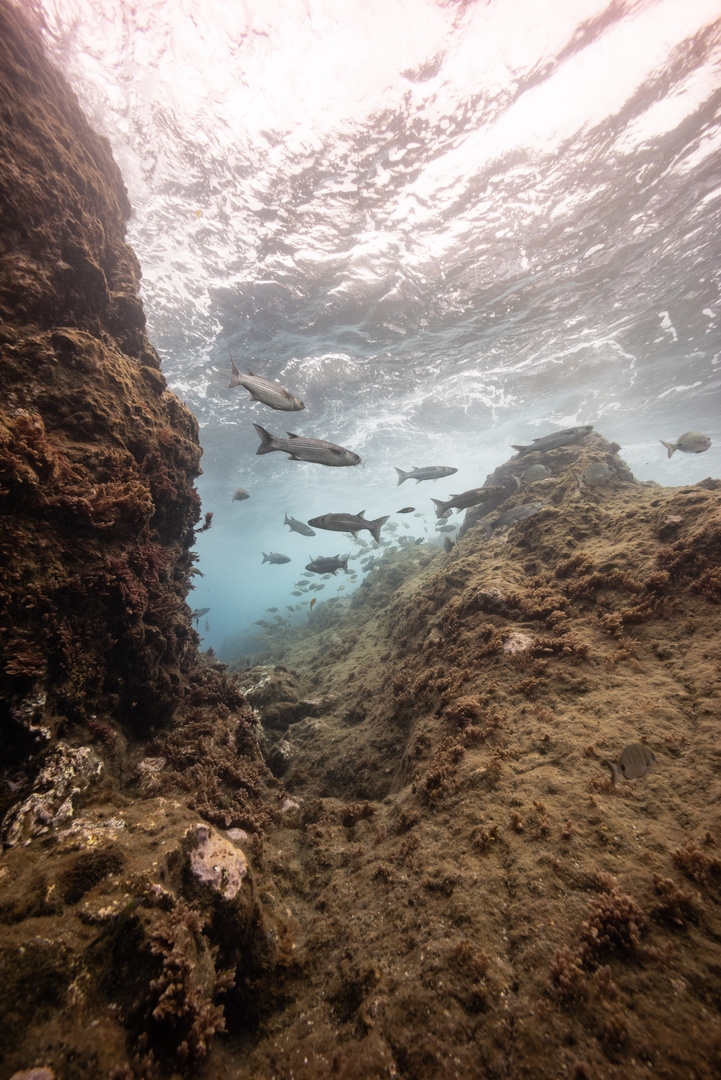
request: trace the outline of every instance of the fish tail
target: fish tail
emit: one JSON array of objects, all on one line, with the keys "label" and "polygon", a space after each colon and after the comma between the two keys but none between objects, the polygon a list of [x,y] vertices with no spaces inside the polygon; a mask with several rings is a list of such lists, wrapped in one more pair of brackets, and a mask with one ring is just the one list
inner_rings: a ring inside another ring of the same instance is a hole
[{"label": "fish tail", "polygon": [[265,553],[261,553],[263,554],[263,558],[262,563],[268,562],[270,561],[268,555]]},{"label": "fish tail", "polygon": [[511,444],[511,448],[519,452],[526,450],[527,448],[526,446],[522,446]]},{"label": "fish tail", "polygon": [[408,474],[395,466],[395,470],[398,474],[399,480],[398,478],[397,486],[399,486],[408,478]]},{"label": "fish tail", "polygon": [[677,448],[675,444],[669,443],[663,440],[659,441],[667,448],[668,454],[668,458],[671,458],[674,452]]},{"label": "fish tail", "polygon": [[376,542],[380,542],[380,532],[381,528],[386,521],[389,520],[389,516],[385,516],[374,520],[370,526],[370,531],[373,538]]},{"label": "fish tail", "polygon": [[447,509],[447,504],[440,500],[432,498],[431,500],[436,506],[436,513],[438,519],[444,514]]},{"label": "fish tail", "polygon": [[259,425],[254,423],[253,425],[261,441],[261,444],[256,451],[256,455],[260,455],[272,452],[277,449],[275,438],[265,429]]}]

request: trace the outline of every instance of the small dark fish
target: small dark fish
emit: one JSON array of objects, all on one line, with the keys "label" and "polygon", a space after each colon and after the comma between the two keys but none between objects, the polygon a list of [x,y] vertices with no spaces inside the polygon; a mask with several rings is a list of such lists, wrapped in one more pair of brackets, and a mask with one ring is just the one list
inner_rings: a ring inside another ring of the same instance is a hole
[{"label": "small dark fish", "polygon": [[709,449],[711,445],[711,440],[705,435],[697,431],[689,431],[680,436],[678,440],[674,443],[670,443],[663,440],[659,440],[667,449],[669,459],[676,450],[686,453],[702,453]]},{"label": "small dark fish", "polygon": [[424,537],[419,537],[415,539],[414,544],[417,546],[423,543],[424,541]]},{"label": "small dark fish", "polygon": [[296,596],[302,596],[303,592],[299,590],[295,589],[297,590],[292,591],[291,595]]},{"label": "small dark fish", "polygon": [[447,536],[444,537],[443,547],[445,552],[449,553],[453,550],[454,544],[452,540]]},{"label": "small dark fish", "polygon": [[635,743],[626,747],[621,753],[618,766],[612,762],[606,762],[611,770],[612,782],[614,786],[622,777],[628,780],[643,777],[657,762],[654,754],[645,744]]},{"label": "small dark fish", "polygon": [[287,432],[288,438],[276,437],[257,424],[253,424],[261,440],[261,445],[256,451],[256,456],[278,451],[288,453],[291,460],[311,462],[328,466],[354,466],[361,463],[360,457],[351,451],[327,441],[303,437]]},{"label": "small dark fish", "polygon": [[335,574],[338,569],[342,569],[348,574],[348,556],[341,557],[338,555],[331,557],[318,557],[311,559],[310,563],[304,568],[310,572],[322,575],[329,574]]},{"label": "small dark fish", "polygon": [[305,408],[304,403],[278,384],[255,375],[249,371],[247,376],[240,373],[231,355],[232,376],[228,387],[242,386],[250,392],[250,400],[260,402],[274,409],[286,411],[298,411]]},{"label": "small dark fish", "polygon": [[358,515],[347,513],[329,513],[309,520],[308,524],[324,530],[351,533],[355,538],[360,530],[369,530],[375,541],[380,542],[380,531],[385,522],[389,520],[387,515],[373,520],[366,520],[364,516],[365,511],[361,511]]},{"label": "small dark fish", "polygon": [[269,613],[275,613],[279,610],[278,609],[277,607],[270,607],[264,610]]},{"label": "small dark fish", "polygon": [[404,471],[396,467],[395,471],[398,473],[397,487],[408,479],[415,479],[417,483],[426,480],[434,480],[455,474],[458,470],[452,467],[431,466],[418,468],[414,466],[410,471]]},{"label": "small dark fish", "polygon": [[518,445],[512,444],[512,448],[522,454],[539,451],[544,452],[552,450],[576,441],[593,431],[593,425],[583,425],[555,432],[546,436],[533,440],[532,444],[526,445]]},{"label": "small dark fish", "polygon": [[490,499],[504,489],[497,487],[480,487],[456,495],[452,495],[450,500],[445,501],[434,499],[430,500],[435,504],[437,519],[445,516],[446,512],[454,508],[459,512],[470,507],[478,505]]},{"label": "small dark fish", "polygon": [[415,511],[415,507],[409,506],[401,509],[396,512],[399,514],[406,514],[411,513]]},{"label": "small dark fish", "polygon": [[239,487],[235,491],[232,498],[232,501],[242,501],[248,499],[250,496],[248,492],[244,489]]},{"label": "small dark fish", "polygon": [[289,525],[291,530],[306,536],[314,536],[317,534],[308,525],[292,517],[289,518],[286,511],[284,522],[285,525]]},{"label": "small dark fish", "polygon": [[270,552],[269,554],[263,553],[263,558],[262,563],[281,564],[287,563],[291,561],[290,557],[282,554]]}]

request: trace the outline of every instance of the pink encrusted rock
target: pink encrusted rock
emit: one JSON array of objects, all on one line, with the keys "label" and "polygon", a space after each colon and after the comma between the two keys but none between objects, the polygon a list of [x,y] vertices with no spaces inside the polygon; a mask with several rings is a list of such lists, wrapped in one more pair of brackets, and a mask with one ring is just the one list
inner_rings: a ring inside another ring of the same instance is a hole
[{"label": "pink encrusted rock", "polygon": [[243,852],[221,836],[210,825],[199,823],[185,835],[189,844],[189,859],[191,872],[199,882],[209,885],[227,901],[235,898],[248,874],[248,865]]},{"label": "pink encrusted rock", "polygon": [[19,1071],[13,1074],[10,1080],[55,1080],[55,1074],[51,1068],[39,1067]]}]

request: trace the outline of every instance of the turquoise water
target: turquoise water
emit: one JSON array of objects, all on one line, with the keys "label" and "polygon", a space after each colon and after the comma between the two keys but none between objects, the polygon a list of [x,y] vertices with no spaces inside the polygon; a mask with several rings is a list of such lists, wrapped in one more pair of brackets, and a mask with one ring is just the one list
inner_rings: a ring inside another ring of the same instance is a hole
[{"label": "turquoise water", "polygon": [[[312,2],[119,3],[59,0],[41,4],[49,47],[73,82],[92,121],[110,137],[135,209],[128,236],[141,261],[149,335],[161,354],[167,379],[200,421],[204,473],[197,486],[215,522],[197,544],[202,572],[190,606],[211,608],[203,640],[216,648],[277,606],[281,615],[303,619],[291,594],[310,556],[354,552],[350,539],[332,532],[304,538],[282,526],[285,513],[303,520],[328,512],[364,510],[372,518],[412,505],[425,516],[393,516],[397,535],[435,536],[432,500],[476,486],[520,444],[558,428],[589,422],[621,451],[637,477],[675,486],[719,474],[721,437],[719,418],[719,142],[721,30],[717,3],[679,0],[613,5],[585,0],[551,3]],[[254,421],[277,435],[291,431],[340,443],[361,455],[363,467],[336,469],[289,461],[283,453],[258,457]],[[303,412],[275,412],[229,387],[230,350],[240,368],[279,381],[306,403]],[[452,481],[397,486],[395,469],[432,464],[457,467]],[[692,428],[713,440],[706,454],[668,457],[659,439],[672,440]],[[287,565],[261,564],[264,550],[291,556]],[[317,594],[320,601],[344,584],[342,571]],[[249,490],[248,501],[231,501],[238,485]]]}]

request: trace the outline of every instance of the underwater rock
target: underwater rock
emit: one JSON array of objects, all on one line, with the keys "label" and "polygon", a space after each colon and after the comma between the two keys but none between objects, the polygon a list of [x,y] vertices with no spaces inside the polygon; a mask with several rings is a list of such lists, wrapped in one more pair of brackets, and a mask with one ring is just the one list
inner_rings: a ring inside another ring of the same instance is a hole
[{"label": "underwater rock", "polygon": [[209,885],[221,900],[231,900],[235,898],[242,887],[249,871],[247,860],[241,851],[219,835],[209,825],[202,823],[187,831],[185,838],[185,846],[188,854],[191,873],[200,883]]},{"label": "underwater rock", "polygon": [[6,815],[0,828],[0,833],[6,846],[11,847],[21,843],[28,843],[32,838],[43,835],[71,819],[79,799],[102,774],[103,763],[89,746],[74,749],[63,743],[57,743],[33,785],[34,790],[21,804],[12,808]]}]

